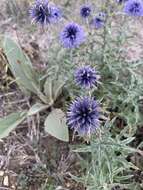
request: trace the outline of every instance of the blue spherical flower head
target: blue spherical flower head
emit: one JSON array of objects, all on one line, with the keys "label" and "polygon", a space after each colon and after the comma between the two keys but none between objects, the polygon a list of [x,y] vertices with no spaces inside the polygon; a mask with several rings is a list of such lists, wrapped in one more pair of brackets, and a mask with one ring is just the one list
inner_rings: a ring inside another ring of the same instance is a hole
[{"label": "blue spherical flower head", "polygon": [[59,21],[62,17],[62,13],[60,9],[59,8],[55,6],[51,6],[51,8],[49,5],[49,13],[50,13],[48,18],[47,16],[47,18],[50,24],[51,23],[55,23]]},{"label": "blue spherical flower head", "polygon": [[100,78],[100,77],[97,73],[95,69],[89,66],[83,66],[85,67],[78,68],[75,73],[75,79],[77,84],[82,87],[88,89],[93,88],[95,85],[96,87],[98,82]]},{"label": "blue spherical flower head", "polygon": [[127,15],[132,16],[143,16],[143,1],[141,0],[129,0],[125,3],[124,10],[124,11]]},{"label": "blue spherical flower head", "polygon": [[35,2],[31,8],[30,11],[30,15],[34,22],[35,21],[37,23],[39,23],[43,25],[45,23],[46,19],[46,15],[45,11],[48,5],[48,1],[39,0],[35,0]]},{"label": "blue spherical flower head", "polygon": [[91,22],[91,26],[97,29],[99,29],[105,26],[104,25],[105,22],[103,18],[99,16],[97,16],[93,18]]},{"label": "blue spherical flower head", "polygon": [[80,13],[81,17],[86,18],[90,16],[91,14],[91,7],[88,5],[83,5],[80,10]]},{"label": "blue spherical flower head", "polygon": [[33,6],[31,7],[30,11],[30,15],[34,22],[35,21],[37,23],[41,24],[41,25],[53,23],[57,21],[61,18],[61,13],[59,9],[60,8],[58,8],[54,6],[50,6],[48,0],[36,0]]},{"label": "blue spherical flower head", "polygon": [[61,33],[60,38],[60,40],[62,44],[65,48],[75,48],[82,44],[83,43],[85,39],[85,34],[83,28],[79,25],[75,23],[71,23],[67,25],[66,25],[64,29]]},{"label": "blue spherical flower head", "polygon": [[100,109],[99,105],[96,100],[92,99],[94,98],[86,97],[81,97],[83,98],[78,98],[71,104],[67,113],[67,122],[68,126],[76,132],[81,136],[89,136],[94,133],[95,133],[96,130],[100,125],[99,117],[100,113]]}]

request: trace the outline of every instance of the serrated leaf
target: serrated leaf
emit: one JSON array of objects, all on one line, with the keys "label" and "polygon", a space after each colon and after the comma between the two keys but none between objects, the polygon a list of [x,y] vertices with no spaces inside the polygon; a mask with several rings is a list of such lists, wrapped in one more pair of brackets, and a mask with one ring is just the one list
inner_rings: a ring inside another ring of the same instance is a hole
[{"label": "serrated leaf", "polygon": [[50,107],[50,105],[46,105],[39,103],[37,103],[33,105],[28,112],[28,116],[31,116],[37,114],[37,113],[46,109]]},{"label": "serrated leaf", "polygon": [[30,60],[22,50],[13,40],[8,37],[5,37],[4,40],[3,46],[4,52],[7,57],[10,67],[11,70],[17,81],[17,82],[22,90],[24,90],[24,92],[32,92],[37,93],[37,91],[35,88],[34,86],[37,88],[39,89],[40,88],[38,82],[37,78],[36,73],[33,68]]},{"label": "serrated leaf", "polygon": [[9,115],[4,118],[0,119],[0,138],[3,138],[9,135],[10,132],[15,128],[26,118],[27,114],[26,112],[22,112],[20,113],[13,113]]},{"label": "serrated leaf", "polygon": [[45,122],[45,131],[49,133],[51,135],[55,137],[60,140],[67,142],[69,141],[69,137],[68,126],[66,124],[65,114],[61,111],[63,110],[58,109],[54,109],[49,115],[46,119]]}]

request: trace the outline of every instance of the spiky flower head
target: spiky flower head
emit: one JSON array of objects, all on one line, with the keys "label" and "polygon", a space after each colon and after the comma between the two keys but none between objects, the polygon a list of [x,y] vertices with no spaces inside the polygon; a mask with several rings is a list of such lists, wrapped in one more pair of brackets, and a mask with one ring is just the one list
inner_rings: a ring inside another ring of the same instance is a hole
[{"label": "spiky flower head", "polygon": [[141,0],[129,0],[125,3],[124,7],[124,11],[127,15],[132,16],[143,16],[143,1]]},{"label": "spiky flower head", "polygon": [[57,23],[62,17],[62,12],[59,8],[55,6],[51,6],[50,8],[49,6],[49,11],[51,14],[49,18],[49,22],[52,23]]},{"label": "spiky flower head", "polygon": [[97,84],[100,78],[100,76],[98,75],[96,70],[90,66],[84,66],[80,68],[78,68],[75,72],[75,80],[78,85],[84,88],[89,89],[95,87],[93,86],[97,86]]},{"label": "spiky flower head", "polygon": [[83,43],[85,39],[85,34],[83,28],[79,25],[75,23],[70,23],[68,24],[67,24],[63,30],[60,35],[60,40],[62,44],[65,48],[75,48],[82,44]]},{"label": "spiky flower head", "polygon": [[98,103],[97,102],[97,101],[90,97],[79,97],[71,104],[67,113],[67,122],[68,126],[76,132],[81,136],[89,136],[94,133],[95,133],[96,129],[100,126],[99,115],[100,117],[100,108]]},{"label": "spiky flower head", "polygon": [[47,24],[56,23],[54,22],[60,21],[58,20],[62,17],[61,10],[57,7],[53,5],[50,5],[48,0],[35,0],[34,4],[33,5],[30,9],[30,15],[32,19],[32,21],[33,21],[42,25]]},{"label": "spiky flower head", "polygon": [[103,27],[104,27],[106,15],[106,14],[107,13],[101,12],[91,20],[91,26],[97,29],[99,29]]},{"label": "spiky flower head", "polygon": [[81,17],[86,18],[90,16],[91,14],[91,6],[87,5],[83,5],[80,9],[80,13]]}]

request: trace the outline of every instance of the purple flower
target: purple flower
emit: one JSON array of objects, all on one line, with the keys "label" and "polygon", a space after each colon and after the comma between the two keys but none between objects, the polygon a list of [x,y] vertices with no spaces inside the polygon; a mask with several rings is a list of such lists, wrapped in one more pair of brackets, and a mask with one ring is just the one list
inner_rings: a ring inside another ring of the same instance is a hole
[{"label": "purple flower", "polygon": [[62,31],[60,36],[60,40],[62,44],[65,48],[75,48],[79,46],[80,44],[84,42],[85,38],[85,34],[83,28],[79,25],[75,23],[69,23],[69,24],[65,26],[64,30]]},{"label": "purple flower", "polygon": [[60,9],[59,8],[55,6],[53,6],[49,7],[49,9],[51,14],[49,18],[49,22],[54,23],[58,22],[61,18],[62,17],[62,13]]},{"label": "purple flower", "polygon": [[75,75],[75,79],[77,84],[82,87],[89,89],[95,87],[93,86],[97,86],[98,81],[100,78],[100,77],[97,73],[95,69],[89,66],[85,66],[83,67],[82,67],[76,70]]},{"label": "purple flower", "polygon": [[36,0],[32,7],[31,7],[30,11],[30,15],[33,21],[35,21],[37,23],[41,24],[41,25],[54,23],[58,21],[61,17],[61,13],[60,9],[52,5],[53,6],[50,6],[48,0]]},{"label": "purple flower", "polygon": [[79,97],[71,104],[67,113],[67,122],[68,126],[76,132],[78,132],[79,135],[84,136],[89,136],[95,132],[96,130],[100,125],[99,117],[100,113],[100,109],[99,105],[96,100],[92,99],[94,98],[86,97],[79,98],[81,97]]},{"label": "purple flower", "polygon": [[91,7],[88,5],[83,5],[80,10],[80,13],[81,17],[86,18],[90,16],[91,12]]},{"label": "purple flower", "polygon": [[104,19],[104,18],[99,15],[95,17],[94,17],[91,22],[91,26],[97,29],[99,29],[103,27],[104,27],[105,20]]},{"label": "purple flower", "polygon": [[143,1],[141,0],[129,0],[125,3],[124,7],[124,11],[127,15],[132,16],[143,16]]}]

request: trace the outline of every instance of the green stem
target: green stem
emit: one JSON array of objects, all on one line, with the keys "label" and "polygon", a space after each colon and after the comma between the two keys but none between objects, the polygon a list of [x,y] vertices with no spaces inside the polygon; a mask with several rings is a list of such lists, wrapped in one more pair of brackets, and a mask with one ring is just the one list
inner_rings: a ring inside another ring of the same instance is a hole
[{"label": "green stem", "polygon": [[106,0],[105,3],[104,7],[105,7],[107,11],[105,12],[107,12],[106,15],[107,13],[105,20],[105,24],[103,32],[103,38],[102,53],[102,63],[104,66],[105,61],[106,63],[105,59],[105,55],[106,45],[107,39],[108,29],[107,31],[108,26],[107,25],[110,12],[108,8],[109,8],[108,4],[109,6],[109,0]]}]

